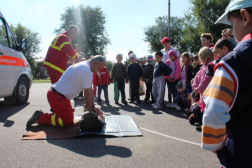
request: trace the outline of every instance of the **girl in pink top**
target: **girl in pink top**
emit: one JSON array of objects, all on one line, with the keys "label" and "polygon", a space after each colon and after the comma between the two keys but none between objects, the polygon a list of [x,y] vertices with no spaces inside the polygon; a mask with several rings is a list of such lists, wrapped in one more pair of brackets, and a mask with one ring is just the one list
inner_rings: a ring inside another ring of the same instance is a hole
[{"label": "girl in pink top", "polygon": [[182,67],[181,80],[183,80],[186,84],[186,91],[187,93],[191,93],[192,92],[191,83],[193,71],[192,61],[189,53],[185,52],[182,55]]},{"label": "girl in pink top", "polygon": [[213,59],[214,58],[214,54],[211,49],[210,49],[207,47],[203,47],[199,52],[199,57],[203,65],[202,66],[199,71],[196,75],[192,86],[193,90],[194,93],[199,94],[200,94],[200,97],[199,104],[203,112],[204,107],[204,103],[202,97],[203,92],[204,92],[210,82],[211,82],[212,78],[212,77],[207,75],[206,72],[208,65]]},{"label": "girl in pink top", "polygon": [[[178,81],[180,80],[180,76],[181,70],[179,58],[176,51],[174,50],[170,50],[168,53],[169,59],[168,59],[164,62],[172,69],[172,73],[168,76],[165,76],[166,82],[167,80],[168,91],[168,95],[169,103],[165,105],[167,105],[167,107],[172,107],[176,108],[176,104],[174,102],[175,98],[177,95],[177,90],[176,86]],[[172,99],[172,95],[173,97],[173,102]]]}]

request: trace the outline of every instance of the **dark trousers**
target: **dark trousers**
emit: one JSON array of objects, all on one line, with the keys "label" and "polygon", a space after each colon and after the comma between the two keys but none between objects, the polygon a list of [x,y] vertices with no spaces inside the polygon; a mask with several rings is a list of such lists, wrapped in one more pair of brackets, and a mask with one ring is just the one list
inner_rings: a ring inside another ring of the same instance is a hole
[{"label": "dark trousers", "polygon": [[146,90],[145,101],[148,101],[150,98],[150,94],[151,96],[152,103],[154,100],[154,98],[152,94],[152,82],[150,83],[145,83],[146,85]]},{"label": "dark trousers", "polygon": [[79,93],[79,97],[83,97],[83,90]]},{"label": "dark trousers", "polygon": [[139,98],[139,90],[140,84],[139,83],[139,79],[130,79],[130,93],[131,91],[130,95],[132,103],[134,100],[135,97],[137,100],[141,100]]},{"label": "dark trousers", "polygon": [[195,122],[199,124],[200,125],[202,125],[202,122],[203,112],[201,112],[201,106],[200,108],[199,104],[197,104],[192,107],[192,111],[194,115],[189,121],[191,124],[192,125],[196,124],[195,123]]},{"label": "dark trousers", "polygon": [[178,106],[184,109],[187,108],[188,108],[187,99],[186,101],[187,96],[182,97],[182,98],[178,95],[175,99],[175,104],[176,102]]},{"label": "dark trousers", "polygon": [[[124,80],[120,81],[116,81],[118,82],[118,90],[120,91],[122,100],[125,100],[125,84]],[[119,93],[118,92],[118,94],[119,94]],[[118,97],[119,99],[119,96]]]},{"label": "dark trousers", "polygon": [[[175,101],[176,95],[177,97],[177,91],[178,93],[176,86],[178,82],[178,81],[173,82],[175,83],[170,83],[169,80],[167,80],[168,94],[169,103],[174,103]],[[173,100],[172,102],[172,98],[173,96]]]},{"label": "dark trousers", "polygon": [[104,93],[105,101],[108,101],[108,85],[99,85],[98,88],[98,94],[97,101],[101,101],[101,92],[103,89]]},{"label": "dark trousers", "polygon": [[251,126],[243,125],[237,125],[232,127],[230,131],[227,138],[224,148],[222,149],[217,152],[217,157],[219,158],[221,165],[225,166],[227,168],[239,168],[237,167],[246,168],[251,168],[252,166],[252,160],[251,162],[252,154],[252,146],[251,144],[252,140],[251,131],[252,133],[252,128]]},{"label": "dark trousers", "polygon": [[187,93],[191,93],[192,92],[192,88],[191,84],[186,84],[186,91]]}]

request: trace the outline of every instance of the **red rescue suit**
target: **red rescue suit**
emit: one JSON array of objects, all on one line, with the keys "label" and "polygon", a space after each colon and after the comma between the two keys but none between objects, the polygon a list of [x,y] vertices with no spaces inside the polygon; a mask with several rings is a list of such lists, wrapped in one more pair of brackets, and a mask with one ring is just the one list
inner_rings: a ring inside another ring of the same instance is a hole
[{"label": "red rescue suit", "polygon": [[56,91],[57,90],[52,91],[52,89],[49,89],[47,94],[47,98],[50,105],[54,113],[49,113],[51,114],[45,113],[41,114],[41,115],[38,122],[40,124],[49,124],[53,126],[58,126],[62,127],[69,126],[73,125],[74,117],[73,110],[70,101],[65,97]]},{"label": "red rescue suit", "polygon": [[47,53],[43,66],[46,67],[51,80],[52,85],[53,84],[57,82],[60,78],[66,69],[67,62],[68,60],[68,56],[69,56],[75,59],[78,54],[72,47],[71,42],[68,37],[67,31],[63,33],[58,35],[53,41],[50,46]]}]

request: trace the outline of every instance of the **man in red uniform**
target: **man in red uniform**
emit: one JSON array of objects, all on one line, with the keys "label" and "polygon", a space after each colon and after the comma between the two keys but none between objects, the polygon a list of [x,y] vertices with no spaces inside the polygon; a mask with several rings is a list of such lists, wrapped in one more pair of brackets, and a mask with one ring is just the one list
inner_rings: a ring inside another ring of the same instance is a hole
[{"label": "man in red uniform", "polygon": [[26,127],[30,127],[33,123],[44,124],[48,124],[54,126],[61,126],[59,127],[71,126],[74,122],[74,116],[72,108],[70,101],[72,99],[84,89],[84,94],[85,98],[84,99],[86,107],[90,113],[93,112],[100,114],[102,114],[101,109],[95,108],[92,88],[93,72],[102,70],[101,69],[105,66],[106,62],[105,57],[101,56],[95,56],[90,60],[81,62],[70,66],[62,76],[58,82],[52,85],[52,86],[48,91],[47,95],[48,101],[54,113],[44,113],[40,110],[35,111],[31,118],[27,121]]},{"label": "man in red uniform", "polygon": [[72,48],[71,41],[72,40],[76,38],[78,34],[78,29],[75,25],[71,25],[64,33],[58,35],[53,41],[50,46],[47,53],[43,66],[46,67],[51,80],[52,84],[56,83],[60,78],[66,69],[67,62],[69,56],[75,59],[78,57],[78,53]]}]

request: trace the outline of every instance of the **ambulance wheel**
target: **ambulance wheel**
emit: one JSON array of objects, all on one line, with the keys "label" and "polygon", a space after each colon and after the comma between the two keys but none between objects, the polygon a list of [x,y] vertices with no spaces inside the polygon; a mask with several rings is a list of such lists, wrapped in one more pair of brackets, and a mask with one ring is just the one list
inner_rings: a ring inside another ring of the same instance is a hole
[{"label": "ambulance wheel", "polygon": [[21,77],[20,77],[17,83],[16,88],[16,103],[19,104],[25,104],[27,102],[29,95],[29,85],[26,79],[27,78]]}]

